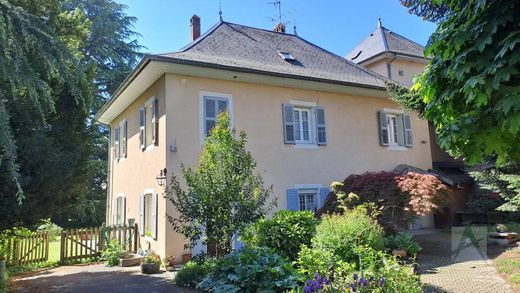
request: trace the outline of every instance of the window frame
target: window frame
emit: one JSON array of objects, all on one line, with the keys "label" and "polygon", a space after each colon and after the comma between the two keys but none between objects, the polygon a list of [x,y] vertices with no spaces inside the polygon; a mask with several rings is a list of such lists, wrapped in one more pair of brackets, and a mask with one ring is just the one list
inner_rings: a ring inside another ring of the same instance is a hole
[{"label": "window frame", "polygon": [[[115,220],[116,218],[114,225],[125,225],[126,219],[126,211],[123,209],[126,209],[126,204],[125,206],[124,202],[126,198],[124,193],[118,193],[115,199],[115,210],[114,208],[115,214]],[[122,223],[119,222],[119,215],[122,219]],[[120,214],[118,213],[120,212],[122,213]],[[121,207],[121,211],[120,210]]]},{"label": "window frame", "polygon": [[[154,95],[144,103],[142,108],[144,109],[144,128],[143,135],[144,147],[144,151],[147,151],[154,148],[155,144],[153,140],[154,114],[154,104],[157,99]],[[148,117],[147,112],[147,108],[151,108],[151,117]],[[150,138],[148,142],[148,138],[147,140],[149,134],[148,131],[150,131]],[[156,116],[155,119],[159,119]],[[149,121],[149,126],[148,123],[148,119]],[[158,135],[157,132],[156,135]]]},{"label": "window frame", "polygon": [[[316,211],[318,206],[319,206],[319,189],[311,188],[305,188],[301,189],[298,189],[298,198],[299,210],[302,211],[308,210],[314,212]],[[309,208],[309,197],[311,194],[312,198],[313,208]],[[302,197],[303,199],[303,210],[302,207]]]},{"label": "window frame", "polygon": [[144,195],[144,218],[143,222],[144,224],[143,228],[145,236],[148,230],[152,233],[152,224],[153,218],[152,220],[153,210],[153,201],[152,196],[153,198],[153,192],[145,192]]},{"label": "window frame", "polygon": [[[295,144],[314,144],[315,140],[317,145],[317,138],[315,138],[312,130],[313,126],[317,127],[315,119],[313,119],[313,108],[298,106],[294,106],[293,109],[293,116],[295,127],[294,131],[295,133],[294,138]],[[303,128],[304,124],[303,117],[303,113],[307,113],[307,122],[306,120],[308,135],[308,140],[303,139]],[[299,136],[300,134],[300,139],[297,139],[296,131],[300,131]],[[298,119],[295,117],[298,116]]]},{"label": "window frame", "polygon": [[398,130],[397,119],[403,114],[386,113],[387,122],[388,144],[390,146],[400,146],[399,143],[398,134],[399,128]]},{"label": "window frame", "polygon": [[231,127],[232,129],[234,126],[233,101],[232,94],[204,91],[199,91],[199,132],[200,144],[203,145],[206,137],[206,123],[205,102],[205,98],[210,97],[228,101],[227,102],[227,106],[228,114],[230,119]]}]

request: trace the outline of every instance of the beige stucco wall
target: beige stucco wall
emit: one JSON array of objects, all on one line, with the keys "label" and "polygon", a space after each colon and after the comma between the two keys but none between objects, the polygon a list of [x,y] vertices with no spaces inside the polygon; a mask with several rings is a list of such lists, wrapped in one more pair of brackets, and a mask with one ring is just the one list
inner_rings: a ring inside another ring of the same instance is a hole
[{"label": "beige stucco wall", "polygon": [[[113,151],[113,143],[111,146],[109,154],[111,160],[109,202],[109,224],[111,224],[113,211],[113,198],[119,194],[124,193],[126,200],[126,219],[134,218],[137,224],[139,221],[139,211],[140,201],[139,196],[143,193],[145,189],[153,189],[158,195],[158,239],[152,243],[151,248],[160,254],[165,255],[165,233],[166,225],[164,216],[166,212],[165,207],[165,201],[162,197],[162,189],[157,183],[156,178],[160,170],[165,167],[166,153],[166,148],[165,135],[166,131],[165,98],[165,80],[164,76],[158,80],[114,120],[111,124],[111,130],[125,119],[128,121],[128,127],[127,158],[117,161],[112,159]],[[144,151],[139,148],[139,109],[143,107],[144,103],[154,96],[159,100],[159,141],[158,146],[153,146]],[[147,245],[144,241],[144,237],[140,237],[140,244],[143,249],[148,249]]]},{"label": "beige stucco wall", "polygon": [[[286,209],[286,189],[294,188],[294,184],[320,184],[324,187],[328,187],[332,181],[341,181],[350,174],[370,171],[391,170],[399,164],[407,164],[426,169],[431,168],[431,158],[427,123],[413,115],[412,124],[414,139],[414,147],[404,151],[389,150],[379,145],[377,117],[377,112],[385,108],[399,108],[396,104],[386,99],[354,96],[339,94],[208,79],[167,75],[165,82],[166,87],[167,137],[167,145],[176,144],[177,152],[166,151],[167,169],[178,175],[181,162],[194,168],[201,150],[199,131],[199,91],[215,92],[232,95],[234,123],[237,130],[245,130],[248,136],[247,146],[258,163],[258,169],[264,177],[266,185],[274,185],[273,197],[278,197],[278,209]],[[317,149],[296,149],[291,145],[283,144],[282,105],[292,100],[312,102],[325,109],[328,144]],[[174,254],[179,258],[182,254],[183,239],[167,228],[168,254]],[[168,213],[174,214],[172,207],[168,207]]]},{"label": "beige stucco wall", "polygon": [[[414,76],[423,72],[425,64],[406,60],[399,59],[399,57],[395,59],[391,58],[382,59],[372,63],[364,65],[369,69],[373,71],[386,77],[388,77],[388,68],[387,64],[390,63],[391,73],[391,78],[396,81],[408,86],[412,86],[412,81]],[[403,70],[403,76],[399,75],[399,70]]]}]

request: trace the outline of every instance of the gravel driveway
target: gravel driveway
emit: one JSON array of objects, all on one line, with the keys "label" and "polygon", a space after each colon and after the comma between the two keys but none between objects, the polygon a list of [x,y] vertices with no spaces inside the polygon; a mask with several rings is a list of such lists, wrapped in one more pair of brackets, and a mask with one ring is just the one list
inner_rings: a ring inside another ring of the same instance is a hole
[{"label": "gravel driveway", "polygon": [[12,283],[12,292],[73,292],[77,293],[86,292],[90,293],[95,292],[109,293],[116,292],[137,292],[141,293],[148,292],[158,293],[163,292],[178,292],[193,293],[198,291],[176,287],[173,283],[174,273],[164,271],[160,274],[150,275],[141,274],[138,267],[123,268],[117,267],[107,267],[103,264],[64,266],[49,270],[23,275],[15,279]]}]

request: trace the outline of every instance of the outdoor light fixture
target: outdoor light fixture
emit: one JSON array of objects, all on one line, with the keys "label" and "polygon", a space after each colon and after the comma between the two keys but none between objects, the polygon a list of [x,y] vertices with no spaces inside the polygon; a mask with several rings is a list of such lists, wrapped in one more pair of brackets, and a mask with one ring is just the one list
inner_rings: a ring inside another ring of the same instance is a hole
[{"label": "outdoor light fixture", "polygon": [[164,186],[166,181],[166,179],[167,169],[165,168],[161,170],[159,176],[156,177],[157,182],[159,186]]}]

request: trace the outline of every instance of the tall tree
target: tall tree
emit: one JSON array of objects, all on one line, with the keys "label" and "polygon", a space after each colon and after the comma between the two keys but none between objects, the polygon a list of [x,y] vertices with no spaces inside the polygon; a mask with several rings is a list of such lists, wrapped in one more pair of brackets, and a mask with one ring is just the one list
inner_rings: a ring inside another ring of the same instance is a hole
[{"label": "tall tree", "polygon": [[0,0],[0,170],[0,228],[10,226],[18,222],[29,224],[49,216],[52,211],[78,199],[83,191],[82,187],[89,173],[88,163],[91,134],[86,127],[85,120],[92,105],[92,66],[81,63],[82,53],[79,49],[85,42],[91,24],[79,10],[65,12],[61,10],[59,1],[36,0],[32,1],[16,0]]},{"label": "tall tree", "polygon": [[178,180],[173,175],[170,183],[166,189],[166,196],[180,214],[167,216],[175,231],[184,235],[190,242],[191,248],[198,239],[205,244],[216,244],[218,257],[229,250],[232,239],[249,224],[263,217],[272,204],[267,201],[272,188],[263,188],[263,180],[260,174],[255,173],[256,163],[251,154],[245,149],[246,135],[243,131],[237,139],[234,135],[234,131],[230,129],[230,119],[224,112],[218,116],[217,125],[206,139],[197,169],[194,170],[182,167],[182,174],[187,186],[186,190],[182,189]]},{"label": "tall tree", "polygon": [[[66,0],[61,6],[67,11],[80,10],[92,24],[90,32],[84,46],[81,48],[83,64],[96,63],[96,68],[94,80],[95,86],[95,95],[90,112],[93,116],[100,108],[106,102],[135,66],[142,55],[139,51],[145,48],[138,43],[137,37],[140,35],[132,29],[137,19],[124,13],[128,6],[109,0]],[[107,153],[109,132],[105,126],[96,124],[91,119],[87,122],[94,134],[94,139],[91,145],[91,157],[90,166],[95,172],[90,178],[83,197],[79,203],[75,203],[61,212],[54,215],[53,220],[63,226],[75,226],[98,225],[105,221],[106,193],[102,188],[102,183],[107,179]]]},{"label": "tall tree", "polygon": [[[436,128],[440,145],[454,156],[463,156],[469,163],[478,163],[490,157],[496,158],[498,165],[520,160],[520,82],[520,55],[518,51],[520,44],[520,1],[512,0],[470,0],[466,1],[450,0],[433,0],[429,2],[447,7],[446,18],[439,21],[439,26],[430,38],[425,53],[432,58],[424,73],[416,79],[410,93],[397,85],[389,86],[390,92],[402,104],[415,107],[428,120],[433,122]],[[418,0],[409,2],[428,2]]]}]

